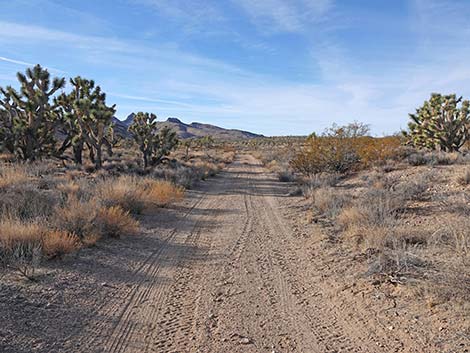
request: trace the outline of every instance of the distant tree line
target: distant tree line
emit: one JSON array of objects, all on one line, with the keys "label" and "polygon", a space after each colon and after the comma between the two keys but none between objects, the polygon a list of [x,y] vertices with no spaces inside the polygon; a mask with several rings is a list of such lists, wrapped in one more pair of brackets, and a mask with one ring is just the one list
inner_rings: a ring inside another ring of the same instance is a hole
[{"label": "distant tree line", "polygon": [[[20,86],[19,91],[10,86],[0,88],[0,148],[13,154],[20,160],[31,161],[50,156],[65,158],[67,151],[71,150],[72,159],[77,164],[82,164],[84,151],[88,151],[89,157],[97,169],[103,166],[103,150],[111,157],[112,149],[115,142],[113,118],[116,111],[115,105],[109,106],[106,102],[106,95],[95,82],[78,76],[70,79],[71,91],[67,93],[63,92],[66,83],[65,78],[52,77],[46,68],[37,65],[27,69],[25,74],[19,72],[17,76]],[[156,127],[156,115],[139,112],[128,129],[143,155],[143,162],[145,167],[159,163],[178,143],[177,135],[166,127],[158,131]]]}]

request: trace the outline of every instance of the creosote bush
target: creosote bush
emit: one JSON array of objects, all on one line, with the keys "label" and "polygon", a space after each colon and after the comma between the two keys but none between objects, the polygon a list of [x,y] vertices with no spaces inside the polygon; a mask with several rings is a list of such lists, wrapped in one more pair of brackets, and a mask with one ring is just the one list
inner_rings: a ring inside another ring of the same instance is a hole
[{"label": "creosote bush", "polygon": [[308,138],[302,150],[295,155],[290,162],[290,164],[294,171],[309,176],[320,173],[346,173],[374,165],[381,165],[385,164],[390,160],[397,159],[400,154],[400,150],[402,142],[400,138],[395,136],[380,138],[375,138],[367,136],[369,132],[367,125],[357,123],[353,123],[342,127],[334,126],[326,131],[320,136],[313,134]]}]

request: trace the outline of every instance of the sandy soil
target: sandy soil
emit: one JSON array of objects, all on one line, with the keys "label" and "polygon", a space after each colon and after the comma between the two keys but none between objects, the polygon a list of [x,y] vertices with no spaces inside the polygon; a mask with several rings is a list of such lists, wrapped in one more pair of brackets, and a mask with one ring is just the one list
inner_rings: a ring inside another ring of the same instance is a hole
[{"label": "sandy soil", "polygon": [[279,183],[251,156],[241,156],[224,172],[192,191],[183,203],[170,209],[156,211],[142,217],[145,235],[138,237],[100,243],[96,248],[86,249],[60,262],[50,264],[41,272],[37,283],[22,281],[7,274],[0,282],[0,352],[280,352],[465,352],[468,343],[449,328],[450,324],[439,322],[439,316],[424,319],[409,313],[390,294],[357,281],[348,269],[351,255],[328,243],[317,225],[301,223],[302,198],[288,196],[289,185]]}]

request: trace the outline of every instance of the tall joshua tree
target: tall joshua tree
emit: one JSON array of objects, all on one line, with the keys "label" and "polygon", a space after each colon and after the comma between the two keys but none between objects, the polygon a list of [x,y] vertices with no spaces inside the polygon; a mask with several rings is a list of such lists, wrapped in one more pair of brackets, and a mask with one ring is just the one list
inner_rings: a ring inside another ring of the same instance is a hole
[{"label": "tall joshua tree", "polygon": [[157,164],[175,148],[178,142],[176,135],[171,129],[165,127],[158,131],[156,123],[157,115],[140,112],[135,115],[133,122],[129,127],[129,130],[138,145],[143,157],[143,161],[144,167],[148,167],[149,164]]},{"label": "tall joshua tree", "polygon": [[62,122],[67,136],[62,146],[63,150],[72,145],[75,163],[81,164],[83,151],[86,143],[90,151],[90,158],[97,168],[101,168],[103,160],[102,153],[103,147],[107,148],[110,155],[112,152],[113,129],[112,118],[115,112],[115,106],[106,106],[106,94],[101,91],[100,86],[95,86],[95,81],[84,79],[79,76],[70,80],[72,87],[72,92],[60,95],[56,101],[60,107]]},{"label": "tall joshua tree", "polygon": [[142,153],[144,167],[147,168],[151,157],[155,147],[157,131],[156,120],[157,118],[155,114],[139,112],[134,116],[132,124],[131,124],[128,129],[131,133],[140,150]]},{"label": "tall joshua tree", "polygon": [[447,95],[432,93],[430,100],[424,102],[423,106],[417,109],[415,114],[410,114],[409,132],[403,132],[408,139],[409,143],[417,147],[433,149],[441,148],[441,150],[450,152],[459,150],[468,139],[470,135],[470,101],[457,98],[455,94]]},{"label": "tall joshua tree", "polygon": [[4,108],[4,113],[0,114],[2,121],[0,125],[0,133],[5,146],[17,155],[22,160],[33,160],[52,153],[55,149],[54,128],[57,118],[55,108],[50,99],[58,90],[64,87],[65,78],[54,78],[51,83],[50,73],[39,65],[34,67],[27,69],[25,74],[20,73],[16,74],[21,87],[19,92],[10,86],[0,89],[0,106]]},{"label": "tall joshua tree", "polygon": [[0,150],[7,151],[14,154],[15,146],[15,139],[13,134],[12,123],[11,115],[5,109],[0,109]]},{"label": "tall joshua tree", "polygon": [[164,157],[168,156],[173,149],[178,145],[179,141],[175,132],[168,127],[163,127],[159,132],[156,139],[156,145],[154,153],[152,160],[153,164],[157,164],[161,162]]}]

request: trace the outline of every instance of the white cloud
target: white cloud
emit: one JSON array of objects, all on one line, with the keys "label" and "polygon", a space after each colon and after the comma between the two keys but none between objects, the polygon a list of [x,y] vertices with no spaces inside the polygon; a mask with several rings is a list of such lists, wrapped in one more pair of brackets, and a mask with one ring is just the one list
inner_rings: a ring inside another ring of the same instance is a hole
[{"label": "white cloud", "polygon": [[[98,74],[97,80],[109,94],[108,99],[111,103],[118,102],[118,114],[122,117],[133,111],[141,110],[154,111],[159,117],[176,116],[186,121],[202,121],[269,134],[307,134],[313,131],[320,131],[333,122],[346,123],[355,119],[372,124],[375,133],[394,132],[406,125],[408,114],[434,91],[445,93],[455,92],[470,98],[470,71],[467,60],[470,56],[470,49],[465,44],[466,23],[463,18],[467,12],[457,9],[447,2],[445,8],[434,6],[445,2],[433,0],[433,3],[416,0],[410,23],[412,41],[416,41],[416,49],[408,51],[387,64],[373,59],[358,57],[353,44],[339,41],[334,36],[324,35],[312,45],[311,65],[319,68],[321,75],[317,81],[299,83],[248,71],[222,61],[188,53],[175,45],[149,44],[102,36],[87,36],[35,26],[0,21],[0,43],[4,48],[13,47],[20,53],[20,48],[26,48],[24,52],[31,53],[30,47],[37,44],[62,53],[62,60],[73,59],[75,67],[89,69]],[[333,6],[331,1],[269,0],[249,1],[239,0],[238,3],[262,31],[305,33],[309,23],[321,22]],[[441,26],[453,28],[442,36],[435,26],[436,22]],[[30,56],[15,55],[14,61],[21,62],[20,57],[31,61]],[[161,2],[167,4],[181,7],[183,3]],[[454,26],[453,22],[462,23],[462,31]],[[179,16],[191,16],[191,9]],[[35,60],[39,61],[44,58],[38,52]],[[7,59],[14,56],[4,52]],[[0,80],[6,73],[0,72]],[[414,21],[419,16],[419,23]]]},{"label": "white cloud", "polygon": [[30,63],[18,60],[8,58],[0,56],[0,60],[3,61],[7,62],[24,66],[34,66],[35,64]]},{"label": "white cloud", "polygon": [[303,32],[313,23],[321,21],[333,4],[333,0],[259,0],[255,1],[249,0],[234,0],[248,15],[254,24],[259,27],[262,31],[267,33],[278,32]]}]

